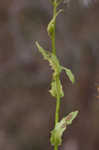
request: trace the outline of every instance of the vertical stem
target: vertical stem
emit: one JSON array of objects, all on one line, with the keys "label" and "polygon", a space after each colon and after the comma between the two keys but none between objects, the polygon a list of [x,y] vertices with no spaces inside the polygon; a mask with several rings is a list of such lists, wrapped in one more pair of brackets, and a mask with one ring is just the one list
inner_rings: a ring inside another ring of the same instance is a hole
[{"label": "vertical stem", "polygon": [[[55,127],[56,125],[57,124],[59,120],[59,116],[60,104],[60,86],[59,81],[60,73],[56,78],[57,92],[56,106],[55,119]],[[51,41],[52,39],[52,52],[55,56],[56,54],[56,50],[55,37],[56,21],[55,19],[53,33]],[[54,16],[55,16],[57,11],[57,7],[56,0],[54,2],[53,15]],[[58,150],[58,145],[55,145],[54,148],[54,150]]]},{"label": "vertical stem", "polygon": [[[55,119],[55,127],[56,125],[57,124],[59,120],[59,116],[60,106],[60,92],[59,79],[59,75],[56,79],[57,89],[57,95],[56,106]],[[54,150],[58,150],[58,145],[55,145],[54,148]]]},{"label": "vertical stem", "polygon": [[[56,125],[57,124],[59,120],[59,116],[60,106],[60,83],[59,85],[60,79],[59,81],[60,73],[56,78],[57,92],[56,106],[55,119],[55,127]],[[54,150],[58,150],[58,145],[55,145],[54,148]]]},{"label": "vertical stem", "polygon": [[59,117],[60,105],[60,89],[59,76],[56,77],[57,91],[57,95],[56,106],[55,119],[55,127],[58,121],[59,121]]},{"label": "vertical stem", "polygon": [[58,145],[55,145],[54,148],[54,150],[58,150]]},{"label": "vertical stem", "polygon": [[[55,34],[56,24],[56,20],[54,23],[53,35],[52,36],[52,53],[56,55],[56,51],[55,40]],[[54,2],[53,15],[54,17],[55,15],[57,10],[56,3],[57,2]]]},{"label": "vertical stem", "polygon": [[[57,95],[56,106],[55,119],[55,127],[56,125],[57,124],[59,120],[59,116],[60,106],[60,86],[59,82],[60,80],[59,79],[60,73],[56,78],[57,91]],[[55,145],[54,148],[54,150],[58,150],[58,145]]]},{"label": "vertical stem", "polygon": [[[59,115],[60,105],[60,89],[59,84],[60,86],[59,81],[60,73],[56,78],[57,91],[57,95],[56,106],[55,119],[55,127],[59,119]],[[52,41],[52,52],[55,56],[56,54],[56,50],[55,37],[56,21],[55,19],[54,26],[54,30],[53,28],[54,32],[53,30]],[[57,4],[56,0],[54,1],[53,12],[53,18],[56,14],[57,10],[57,6],[56,2]]]},{"label": "vertical stem", "polygon": [[57,97],[56,106],[55,119],[55,126],[59,120],[59,116],[60,104],[60,97]]}]

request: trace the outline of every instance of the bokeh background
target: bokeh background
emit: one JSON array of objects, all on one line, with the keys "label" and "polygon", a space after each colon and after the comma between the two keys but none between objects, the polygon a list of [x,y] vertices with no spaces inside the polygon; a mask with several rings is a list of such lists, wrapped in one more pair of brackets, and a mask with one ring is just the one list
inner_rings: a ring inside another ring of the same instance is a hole
[{"label": "bokeh background", "polygon": [[[55,100],[50,95],[48,91],[50,87],[51,73],[50,67],[49,67],[47,62],[43,60],[35,45],[35,41],[38,40],[45,49],[51,49],[51,43],[46,31],[47,25],[52,15],[52,8],[48,0],[1,0],[0,3],[0,150],[53,150],[49,142],[50,132],[53,127],[54,122]],[[60,118],[61,118],[73,110],[79,110],[79,115],[73,123],[64,134],[63,138],[64,138],[62,147],[59,149],[68,150],[99,150],[99,101],[97,88],[99,84],[99,0],[71,0],[68,5],[65,0],[60,7],[64,9],[64,13],[60,14],[57,20],[56,34],[57,54],[61,62],[61,64],[71,69],[76,78],[76,82],[73,86],[63,72],[61,78],[65,95],[61,102],[61,107]]]}]

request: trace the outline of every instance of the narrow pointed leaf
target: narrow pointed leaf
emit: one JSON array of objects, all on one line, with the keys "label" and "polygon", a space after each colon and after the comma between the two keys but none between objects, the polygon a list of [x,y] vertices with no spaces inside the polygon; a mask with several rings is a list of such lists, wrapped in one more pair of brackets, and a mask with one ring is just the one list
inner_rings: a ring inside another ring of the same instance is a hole
[{"label": "narrow pointed leaf", "polygon": [[44,50],[39,44],[36,40],[36,43],[35,43],[40,53],[41,53],[45,60],[49,60],[50,55],[51,55],[49,51]]},{"label": "narrow pointed leaf", "polygon": [[39,51],[43,56],[46,61],[47,59],[50,65],[54,71],[54,75],[53,73],[54,76],[60,73],[61,71],[61,67],[58,60],[57,56],[56,56],[48,51],[44,50],[39,44],[40,43],[36,42],[36,45]]},{"label": "narrow pointed leaf", "polygon": [[78,113],[78,111],[76,111],[69,113],[66,117],[66,121],[67,125],[73,124],[72,123],[72,121],[77,117]]},{"label": "narrow pointed leaf", "polygon": [[66,72],[66,76],[67,75],[69,79],[72,83],[73,85],[75,82],[75,78],[71,70],[67,68],[63,67],[61,68]]}]

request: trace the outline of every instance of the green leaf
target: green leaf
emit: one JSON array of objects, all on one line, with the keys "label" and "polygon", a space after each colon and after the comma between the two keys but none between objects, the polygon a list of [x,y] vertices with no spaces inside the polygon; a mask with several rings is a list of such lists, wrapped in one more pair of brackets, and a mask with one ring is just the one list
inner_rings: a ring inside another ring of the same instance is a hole
[{"label": "green leaf", "polygon": [[56,17],[64,10],[60,9],[53,17],[49,23],[47,29],[48,34],[52,39],[52,37],[54,30],[55,23]]},{"label": "green leaf", "polygon": [[[52,80],[51,85],[51,89],[49,91],[53,97],[57,97],[58,93],[57,87],[57,83],[56,80]],[[61,81],[59,79],[59,83],[58,83],[60,88],[59,92],[61,99],[64,95],[64,92],[63,91]]]},{"label": "green leaf", "polygon": [[[58,94],[60,94],[60,97],[63,97],[64,95],[62,88],[61,82],[59,79],[58,84],[58,86],[56,81],[57,75],[58,77],[61,71],[61,64],[60,66],[59,61],[57,57],[53,54],[48,51],[44,50],[39,44],[40,43],[36,42],[36,45],[39,51],[43,56],[46,61],[47,59],[49,63],[53,71],[54,71],[52,77],[51,87],[50,92],[53,97],[57,97]],[[57,86],[58,88],[59,86],[59,92],[58,90]]]},{"label": "green leaf", "polygon": [[66,72],[66,76],[67,75],[69,79],[72,83],[73,85],[75,82],[75,78],[71,70],[62,66],[62,69]]},{"label": "green leaf", "polygon": [[61,145],[62,141],[62,136],[64,132],[66,129],[66,121],[64,117],[60,122],[57,123],[55,128],[51,131],[51,138],[50,139],[51,145]]},{"label": "green leaf", "polygon": [[72,122],[77,116],[79,112],[77,111],[76,111],[69,113],[66,117],[66,121],[67,125],[68,125],[72,124]]},{"label": "green leaf", "polygon": [[43,56],[46,61],[47,59],[50,65],[54,71],[53,75],[54,77],[60,73],[61,71],[61,67],[59,63],[58,58],[53,54],[48,51],[44,50],[39,44],[40,43],[36,42],[36,45],[39,51]]},{"label": "green leaf", "polygon": [[75,111],[70,113],[65,117],[64,117],[61,121],[57,123],[55,127],[51,132],[51,136],[50,141],[52,145],[61,145],[62,141],[62,136],[64,132],[67,128],[67,125],[70,125],[72,122],[76,117],[78,113],[78,111]]},{"label": "green leaf", "polygon": [[50,55],[51,56],[50,52],[45,50],[41,47],[37,41],[35,43],[40,53],[41,53],[45,60],[49,60]]},{"label": "green leaf", "polygon": [[61,71],[61,66],[57,57],[58,56],[56,56],[53,54],[52,53],[49,61],[50,65],[54,71],[53,75],[54,77],[58,75],[59,75],[59,74]]}]

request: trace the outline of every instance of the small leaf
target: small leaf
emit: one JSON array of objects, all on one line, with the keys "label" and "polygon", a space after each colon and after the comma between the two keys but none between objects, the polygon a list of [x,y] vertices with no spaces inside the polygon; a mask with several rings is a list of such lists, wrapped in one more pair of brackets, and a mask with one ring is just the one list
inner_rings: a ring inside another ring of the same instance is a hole
[{"label": "small leaf", "polygon": [[56,17],[64,10],[60,9],[53,17],[49,23],[47,29],[48,34],[52,39],[52,37],[54,30],[55,23]]},{"label": "small leaf", "polygon": [[51,54],[50,53],[50,52],[45,50],[41,47],[37,41],[35,42],[37,43],[35,43],[39,51],[43,56],[45,60],[48,60]]},{"label": "small leaf", "polygon": [[75,78],[71,70],[62,66],[62,68],[66,73],[66,74],[71,82],[74,83],[75,83]]},{"label": "small leaf", "polygon": [[72,123],[72,122],[76,117],[78,115],[78,111],[76,111],[69,113],[66,117],[66,121],[67,125],[73,124]]},{"label": "small leaf", "polygon": [[68,114],[68,115],[59,122],[57,123],[55,127],[51,132],[51,136],[50,141],[52,145],[61,145],[62,141],[62,136],[64,132],[67,128],[67,125],[70,125],[72,122],[76,117],[78,113],[78,111],[75,111]]}]

